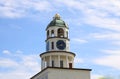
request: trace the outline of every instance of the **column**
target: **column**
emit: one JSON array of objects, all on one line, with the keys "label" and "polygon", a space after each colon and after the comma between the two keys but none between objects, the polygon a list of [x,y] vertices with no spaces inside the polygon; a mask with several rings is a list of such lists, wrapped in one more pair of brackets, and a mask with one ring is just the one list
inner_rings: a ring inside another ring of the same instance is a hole
[{"label": "column", "polygon": [[58,67],[60,67],[60,55],[58,55]]},{"label": "column", "polygon": [[68,69],[68,56],[66,56],[66,66]]},{"label": "column", "polygon": [[72,56],[72,67],[74,67],[74,58]]},{"label": "column", "polygon": [[57,35],[57,31],[56,27],[54,31],[55,35],[56,37]]},{"label": "column", "polygon": [[49,66],[52,67],[51,61],[52,63],[51,59],[51,55],[49,61]]},{"label": "column", "polygon": [[43,68],[43,58],[41,58],[41,71]]},{"label": "column", "polygon": [[43,59],[43,70],[45,67],[45,56]]}]

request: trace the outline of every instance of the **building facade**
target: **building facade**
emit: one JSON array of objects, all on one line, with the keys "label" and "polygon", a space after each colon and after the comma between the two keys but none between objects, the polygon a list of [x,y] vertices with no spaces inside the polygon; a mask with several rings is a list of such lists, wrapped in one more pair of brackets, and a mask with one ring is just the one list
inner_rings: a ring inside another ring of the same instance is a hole
[{"label": "building facade", "polygon": [[69,34],[69,30],[68,26],[61,18],[59,14],[56,14],[53,18],[53,19],[48,25],[46,29],[46,41],[45,39],[46,45],[46,52],[45,52],[41,54],[40,53],[41,61],[41,71],[32,77],[30,78],[33,79],[90,79],[90,73],[91,69],[84,69],[78,68],[74,68],[74,61],[75,53],[71,52],[70,53],[69,47],[70,49],[69,41],[70,43]]}]

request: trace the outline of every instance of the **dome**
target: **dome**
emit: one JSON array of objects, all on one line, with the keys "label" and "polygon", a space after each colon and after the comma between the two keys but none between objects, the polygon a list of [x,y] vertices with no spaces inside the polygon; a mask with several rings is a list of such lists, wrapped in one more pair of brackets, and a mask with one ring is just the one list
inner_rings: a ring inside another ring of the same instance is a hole
[{"label": "dome", "polygon": [[47,28],[52,27],[67,27],[68,28],[66,23],[61,19],[59,14],[56,14],[53,18],[53,20],[48,24]]}]

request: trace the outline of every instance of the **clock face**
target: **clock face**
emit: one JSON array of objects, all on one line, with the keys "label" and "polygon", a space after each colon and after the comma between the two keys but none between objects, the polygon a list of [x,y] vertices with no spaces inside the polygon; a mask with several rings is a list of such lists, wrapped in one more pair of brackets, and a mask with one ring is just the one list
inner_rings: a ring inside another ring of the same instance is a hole
[{"label": "clock face", "polygon": [[65,42],[62,40],[58,40],[56,44],[57,48],[61,50],[64,50],[66,46]]}]

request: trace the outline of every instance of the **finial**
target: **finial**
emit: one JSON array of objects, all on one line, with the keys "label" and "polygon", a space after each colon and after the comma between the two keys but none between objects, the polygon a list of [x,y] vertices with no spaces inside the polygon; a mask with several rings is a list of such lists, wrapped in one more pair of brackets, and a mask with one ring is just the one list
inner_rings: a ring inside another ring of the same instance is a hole
[{"label": "finial", "polygon": [[55,13],[54,19],[60,19],[60,15],[57,13],[56,15]]}]

